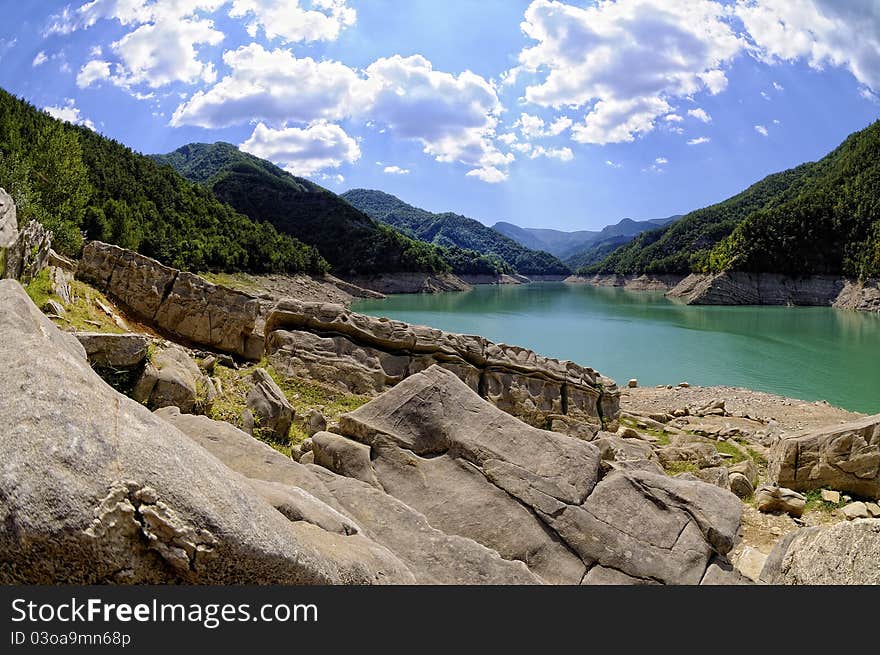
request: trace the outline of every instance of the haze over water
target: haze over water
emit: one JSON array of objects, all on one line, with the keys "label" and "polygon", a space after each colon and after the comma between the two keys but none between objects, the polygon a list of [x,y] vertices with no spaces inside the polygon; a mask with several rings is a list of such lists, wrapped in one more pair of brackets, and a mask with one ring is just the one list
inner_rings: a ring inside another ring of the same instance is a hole
[{"label": "haze over water", "polygon": [[825,400],[834,405],[866,413],[880,413],[880,316],[818,307],[694,307],[669,301],[662,294],[556,283],[539,283],[519,286],[477,286],[470,292],[389,296],[386,300],[358,301],[353,307],[354,311],[426,325],[453,332],[482,335],[491,340],[530,348],[541,354],[587,365],[625,385],[628,379],[637,378],[642,386],[688,381],[691,385],[744,387],[807,400]]}]

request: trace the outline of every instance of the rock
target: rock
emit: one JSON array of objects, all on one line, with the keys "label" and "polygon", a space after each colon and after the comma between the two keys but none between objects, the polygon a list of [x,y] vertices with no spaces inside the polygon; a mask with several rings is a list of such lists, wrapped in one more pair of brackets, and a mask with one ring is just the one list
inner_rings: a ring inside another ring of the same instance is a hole
[{"label": "rock", "polygon": [[728,467],[731,474],[736,473],[743,475],[748,481],[753,488],[757,483],[758,472],[755,463],[751,458],[747,458],[738,463]]},{"label": "rock", "polygon": [[267,372],[257,367],[251,375],[253,385],[247,396],[247,408],[255,425],[252,432],[258,432],[283,441],[287,440],[295,413],[293,408],[284,393]]},{"label": "rock", "polygon": [[314,464],[314,454],[311,450],[302,454],[299,461],[302,464]]},{"label": "rock", "polygon": [[19,230],[15,241],[6,248],[0,248],[0,263],[3,263],[3,278],[17,280],[26,285],[45,267],[51,244],[52,233],[47,230],[38,221],[32,220],[24,228]]},{"label": "rock", "polygon": [[729,482],[730,490],[738,497],[743,499],[751,497],[754,493],[754,487],[747,477],[741,473],[737,472],[731,472],[729,475]]},{"label": "rock", "polygon": [[864,418],[845,424],[802,433],[782,438],[771,450],[769,471],[771,480],[780,485],[803,491],[822,488],[829,488],[852,493],[859,496],[876,499],[880,497],[880,415]]},{"label": "rock", "polygon": [[[63,303],[68,304],[72,303],[74,299],[74,295],[71,286],[74,276],[70,271],[50,264],[47,269],[49,277],[50,292],[59,298]],[[55,251],[50,251],[50,256],[49,261],[52,262],[51,253]]]},{"label": "rock", "polygon": [[694,474],[698,479],[722,489],[730,491],[731,487],[728,470],[721,465],[716,467],[710,467],[699,470]]},{"label": "rock", "polygon": [[132,393],[132,397],[137,401],[153,409],[171,406],[178,407],[183,413],[191,413],[205,410],[212,399],[209,391],[214,388],[209,379],[202,375],[195,361],[179,346],[173,345],[157,352],[145,368]]},{"label": "rock", "polygon": [[841,511],[847,520],[851,521],[860,518],[871,518],[866,504],[862,502],[853,502],[841,508]]},{"label": "rock", "polygon": [[0,576],[1,584],[223,584],[325,584],[412,583],[416,581],[402,560],[362,534],[342,535],[304,521],[291,521],[261,497],[247,481],[172,426],[105,384],[89,366],[76,339],[66,337],[37,309],[17,283],[0,281],[0,356],[5,372],[0,378],[0,456],[4,473],[0,478],[0,552],[4,553]]},{"label": "rock", "polygon": [[[0,188],[0,252],[13,246],[18,238],[18,228],[16,207],[11,197],[4,189]],[[0,277],[4,277],[5,270],[3,266],[0,266]]]},{"label": "rock", "polygon": [[756,506],[759,511],[767,513],[783,512],[799,518],[803,513],[806,502],[806,498],[790,489],[780,487],[771,485],[761,485],[755,492],[754,497]]},{"label": "rock", "polygon": [[761,580],[769,584],[789,585],[880,585],[880,567],[876,566],[880,558],[880,520],[861,520],[852,522],[841,522],[825,527],[803,528],[788,534],[774,547],[761,574]]},{"label": "rock", "polygon": [[683,381],[684,382],[680,382],[677,386],[681,388],[689,388],[690,386],[689,382]]},{"label": "rock", "polygon": [[715,448],[711,443],[698,441],[684,442],[674,439],[673,445],[660,447],[656,451],[660,463],[665,466],[677,462],[687,462],[692,463],[698,468],[712,468],[721,466],[723,460]]},{"label": "rock", "polygon": [[868,502],[865,504],[869,515],[873,518],[880,518],[880,504]]},{"label": "rock", "polygon": [[150,344],[149,336],[137,334],[118,334],[79,332],[74,334],[84,348],[90,363],[97,368],[132,369],[144,363],[148,355]]},{"label": "rock", "polygon": [[303,453],[311,452],[313,448],[313,441],[310,437],[301,442],[300,446]]},{"label": "rock", "polygon": [[436,366],[412,376],[373,401],[340,418],[339,432],[370,447],[372,466],[380,485],[391,495],[424,514],[433,527],[473,539],[507,558],[519,559],[548,582],[578,583],[595,565],[618,571],[627,579],[671,584],[700,582],[713,555],[731,550],[743,508],[734,495],[701,482],[675,481],[662,474],[616,468],[599,481],[600,450],[592,444],[530,427],[491,405],[450,372]]},{"label": "rock", "polygon": [[831,503],[836,505],[841,502],[841,496],[839,492],[833,490],[821,489],[821,497],[823,501]]},{"label": "rock", "polygon": [[65,308],[59,302],[50,299],[45,303],[41,309],[44,313],[53,315],[58,316],[64,316],[66,312]]},{"label": "rock", "polygon": [[217,357],[210,355],[205,357],[201,363],[201,367],[207,374],[212,375],[214,374],[217,363]]},{"label": "rock", "polygon": [[352,440],[327,432],[318,432],[312,438],[312,450],[315,464],[323,467],[340,475],[360,480],[376,488],[384,491],[377,479],[371,463],[370,447]]},{"label": "rock", "polygon": [[79,277],[96,285],[124,305],[135,317],[152,324],[166,332],[181,337],[188,342],[258,361],[263,354],[264,336],[254,333],[260,310],[259,299],[243,292],[210,283],[196,275],[175,270],[143,255],[101,242],[90,242],[84,249],[77,273]]},{"label": "rock", "polygon": [[620,426],[615,434],[622,439],[639,440],[644,440],[645,436],[641,433],[634,429],[630,427],[624,426]]},{"label": "rock", "polygon": [[759,582],[768,557],[756,549],[749,546],[745,546],[736,561],[736,569],[746,577],[755,582]]},{"label": "rock", "polygon": [[607,427],[614,429],[619,413],[619,391],[613,381],[577,364],[543,357],[527,349],[489,342],[481,337],[453,334],[430,328],[356,314],[339,305],[283,300],[267,316],[265,330],[268,358],[274,369],[288,376],[304,376],[331,384],[344,386],[354,393],[373,394],[380,393],[435,364],[451,371],[482,396],[503,410],[535,426],[545,427],[563,415],[574,424],[594,425],[593,433],[602,427],[603,417]]},{"label": "rock", "polygon": [[360,535],[382,545],[396,554],[404,562],[419,584],[538,584],[542,581],[530,573],[523,563],[504,560],[496,553],[469,539],[447,534],[431,526],[423,515],[381,491],[358,480],[342,477],[320,467],[301,465],[230,425],[199,416],[183,415],[173,407],[157,411],[158,415],[179,429],[229,467],[250,480],[259,480],[290,489],[299,487],[344,516],[357,526]]},{"label": "rock", "polygon": [[705,575],[699,584],[702,586],[741,586],[753,584],[751,580],[738,571],[726,558],[717,556],[710,561],[710,563]]},{"label": "rock", "polygon": [[638,388],[638,380],[636,379],[630,379],[628,382],[627,386],[631,389]]},{"label": "rock", "polygon": [[307,412],[303,418],[304,429],[309,437],[313,437],[316,433],[324,431],[327,429],[327,423],[326,419],[320,411],[312,409]]}]

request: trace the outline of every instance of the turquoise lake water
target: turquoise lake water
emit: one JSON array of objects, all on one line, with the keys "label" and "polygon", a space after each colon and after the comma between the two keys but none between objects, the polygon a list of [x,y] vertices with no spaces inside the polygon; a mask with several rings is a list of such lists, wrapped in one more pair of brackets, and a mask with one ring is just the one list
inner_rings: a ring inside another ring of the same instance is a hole
[{"label": "turquoise lake water", "polygon": [[868,413],[880,413],[880,316],[818,307],[691,307],[666,299],[662,294],[556,283],[537,283],[518,286],[477,286],[470,292],[389,296],[383,300],[358,301],[353,311],[436,327],[451,332],[482,335],[491,340],[530,348],[541,354],[592,367],[622,384],[637,377],[641,386],[684,382],[704,386],[740,386],[807,400],[826,400],[833,405]]}]

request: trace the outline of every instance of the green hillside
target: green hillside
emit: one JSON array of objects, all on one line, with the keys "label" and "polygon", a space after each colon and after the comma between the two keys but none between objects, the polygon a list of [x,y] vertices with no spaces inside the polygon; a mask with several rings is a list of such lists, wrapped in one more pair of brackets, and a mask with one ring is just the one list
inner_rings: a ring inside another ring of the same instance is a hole
[{"label": "green hillside", "polygon": [[517,272],[524,275],[567,275],[571,270],[556,257],[546,252],[529,249],[475,220],[453,213],[436,214],[410,205],[392,195],[375,190],[355,189],[342,194],[343,198],[375,219],[393,226],[411,236],[444,247],[458,247],[497,257]]},{"label": "green hillside", "polygon": [[33,106],[0,89],[0,185],[12,195],[18,206],[20,220],[36,219],[54,232],[54,248],[67,255],[77,256],[85,238],[105,241],[136,250],[170,265],[184,269],[263,272],[322,272],[329,267],[315,249],[276,231],[270,224],[258,224],[217,200],[210,192],[118,143],[86,129],[55,120]]},{"label": "green hillside", "polygon": [[167,164],[192,181],[205,185],[220,199],[255,220],[269,222],[281,231],[316,247],[332,266],[335,273],[343,275],[364,275],[405,271],[442,272],[451,270],[462,273],[474,271],[491,274],[498,273],[498,262],[458,249],[445,251],[404,235],[390,227],[377,222],[330,191],[308,180],[294,176],[270,162],[242,152],[232,144],[189,144],[169,154],[153,156],[157,162]]},{"label": "green hillside", "polygon": [[629,244],[616,250],[602,262],[581,271],[620,274],[718,272],[725,270],[786,273],[794,275],[839,274],[863,278],[880,275],[880,123],[875,123],[868,128],[852,135],[838,148],[821,160],[769,176],[743,192],[723,202],[691,213],[670,226],[642,234]]}]

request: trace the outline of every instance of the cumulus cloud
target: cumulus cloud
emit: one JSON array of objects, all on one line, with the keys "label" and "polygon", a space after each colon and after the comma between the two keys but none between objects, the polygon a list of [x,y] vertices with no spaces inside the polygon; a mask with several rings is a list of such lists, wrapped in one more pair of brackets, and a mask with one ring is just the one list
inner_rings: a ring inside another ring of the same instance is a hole
[{"label": "cumulus cloud", "polygon": [[556,159],[565,162],[573,160],[574,155],[571,149],[567,147],[557,148],[547,148],[541,145],[534,147],[530,154],[530,159],[536,159],[542,157],[550,159]]},{"label": "cumulus cloud", "polygon": [[75,105],[75,101],[69,98],[64,106],[50,106],[44,107],[44,111],[54,118],[76,125],[82,125],[94,131],[95,127],[94,123],[90,120],[82,115],[79,109]]},{"label": "cumulus cloud", "polygon": [[356,11],[347,5],[347,0],[312,0],[308,9],[297,0],[233,0],[229,16],[235,18],[250,18],[247,28],[251,36],[255,37],[261,29],[269,40],[278,39],[286,43],[324,41],[332,41],[337,39],[344,28],[354,25],[356,21]]},{"label": "cumulus cloud", "polygon": [[278,163],[294,175],[310,176],[322,170],[337,168],[346,163],[352,163],[358,160],[361,154],[357,141],[348,135],[340,126],[320,120],[304,128],[291,127],[279,129],[271,129],[261,122],[256,126],[251,136],[240,145],[241,150],[262,158]]},{"label": "cumulus cloud", "polygon": [[756,56],[769,63],[804,59],[815,69],[833,66],[847,68],[859,82],[875,91],[880,90],[880,13],[875,2],[859,2],[836,0],[738,0],[734,11],[745,27],[754,45]]},{"label": "cumulus cloud", "polygon": [[692,146],[705,144],[710,142],[712,140],[708,137],[699,137],[688,140],[687,144]]},{"label": "cumulus cloud", "polygon": [[700,92],[719,93],[727,86],[726,67],[744,47],[744,41],[732,30],[724,6],[711,0],[607,0],[584,8],[553,0],[534,0],[526,11],[522,29],[537,44],[519,53],[519,66],[507,77],[508,81],[524,71],[537,75],[539,81],[525,89],[525,100],[543,107],[591,107],[583,122],[572,127],[575,141],[600,144],[627,142],[654,129],[656,119],[671,112],[670,100]]},{"label": "cumulus cloud", "polygon": [[765,137],[767,137],[769,133],[767,128],[763,125],[758,124],[754,126],[754,130],[761,135]]},{"label": "cumulus cloud", "polygon": [[92,60],[85,64],[80,70],[77,76],[76,81],[77,86],[81,88],[87,88],[99,82],[109,79],[111,76],[111,66],[109,62],[98,60]]},{"label": "cumulus cloud", "polygon": [[32,67],[38,67],[47,62],[49,59],[44,51],[39,51],[32,61]]},{"label": "cumulus cloud", "polygon": [[655,159],[655,164],[660,165],[664,165],[669,163],[668,159],[664,157],[659,157]]},{"label": "cumulus cloud", "polygon": [[408,175],[411,171],[408,169],[402,168],[396,165],[386,166],[383,171],[383,172],[387,174],[398,175]]},{"label": "cumulus cloud", "polygon": [[700,108],[695,108],[697,109],[688,110],[687,114],[692,117],[702,122],[707,124],[712,122],[712,118],[704,109]]},{"label": "cumulus cloud", "polygon": [[495,184],[505,181],[508,177],[507,174],[494,167],[489,167],[485,168],[479,168],[469,171],[466,175],[469,177],[475,177],[486,183]]}]

